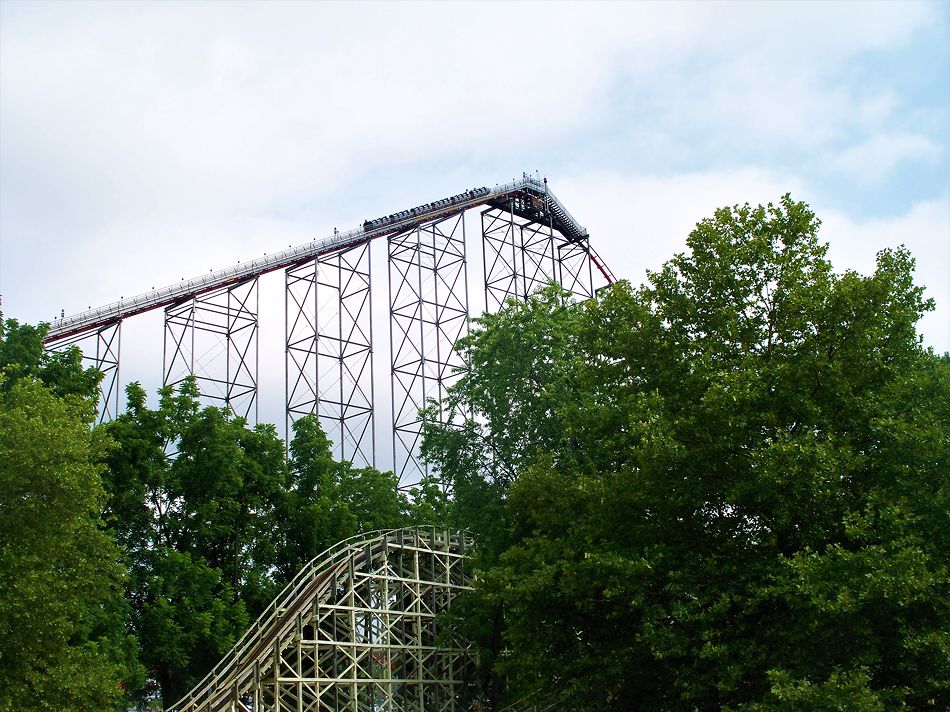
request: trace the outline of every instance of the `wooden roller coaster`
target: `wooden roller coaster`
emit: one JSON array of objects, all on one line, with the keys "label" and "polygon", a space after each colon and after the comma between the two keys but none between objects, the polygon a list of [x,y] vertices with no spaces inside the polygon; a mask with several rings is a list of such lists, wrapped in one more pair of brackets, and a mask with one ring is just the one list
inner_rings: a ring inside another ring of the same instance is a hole
[{"label": "wooden roller coaster", "polygon": [[470,587],[462,561],[471,542],[466,533],[431,527],[365,533],[339,543],[308,564],[263,613],[213,671],[171,708],[169,712],[390,712],[428,711],[451,712],[461,709],[466,678],[470,680],[475,658],[463,642],[453,639],[440,623],[456,596]]}]

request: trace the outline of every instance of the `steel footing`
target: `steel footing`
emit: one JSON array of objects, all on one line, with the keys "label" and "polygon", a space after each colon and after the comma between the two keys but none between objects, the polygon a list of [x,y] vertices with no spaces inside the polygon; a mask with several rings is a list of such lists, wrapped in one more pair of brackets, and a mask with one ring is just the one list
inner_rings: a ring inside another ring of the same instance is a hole
[{"label": "steel footing", "polygon": [[375,433],[372,332],[370,243],[366,242],[316,258],[285,270],[286,334],[285,376],[286,380],[286,424],[289,442],[292,436],[292,423],[301,416],[316,413],[334,447],[334,453],[338,459],[351,461],[358,466],[375,466]]},{"label": "steel footing", "polygon": [[121,339],[121,319],[90,331],[73,335],[64,339],[47,344],[46,348],[50,351],[62,351],[74,346],[81,350],[83,363],[99,370],[103,375],[100,385],[100,394],[97,413],[97,422],[101,423],[113,420],[119,413],[119,394],[122,389],[119,377],[119,362]]},{"label": "steel footing", "polygon": [[200,294],[165,309],[163,386],[177,386],[188,376],[195,377],[201,396],[212,404],[229,408],[235,415],[257,423],[258,343],[258,282],[255,278]]},{"label": "steel footing", "polygon": [[[464,213],[459,213],[389,237],[388,246],[393,444],[393,467],[402,488],[411,487],[428,473],[428,465],[419,457],[419,443],[425,419],[443,424],[461,424],[464,414],[437,409],[434,404],[443,402],[448,387],[456,380],[464,364],[454,347],[459,338],[467,334],[468,303]],[[431,405],[424,413],[419,412]]]}]

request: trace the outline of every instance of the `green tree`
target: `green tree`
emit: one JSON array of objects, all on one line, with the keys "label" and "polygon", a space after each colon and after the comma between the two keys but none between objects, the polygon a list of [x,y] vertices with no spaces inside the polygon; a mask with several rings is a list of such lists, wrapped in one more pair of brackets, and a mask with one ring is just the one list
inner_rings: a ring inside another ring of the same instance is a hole
[{"label": "green tree", "polygon": [[249,624],[306,563],[338,541],[370,529],[398,527],[406,523],[411,504],[397,489],[394,475],[333,460],[331,444],[314,415],[295,421],[289,463],[272,424],[252,427],[220,408],[200,408],[195,381],[189,379],[176,390],[162,389],[157,410],[146,407],[146,394],[137,383],[127,387],[127,412],[103,427],[119,446],[109,454],[106,482],[112,495],[107,513],[131,569],[129,596],[134,612],[132,629],[141,642],[145,662],[167,705],[176,701],[215,665]]},{"label": "green tree", "polygon": [[100,516],[106,497],[101,478],[101,461],[111,444],[101,431],[92,429],[99,374],[82,368],[77,350],[54,356],[45,355],[41,346],[46,327],[22,326],[11,319],[0,326],[0,592],[0,710],[114,710],[124,696],[123,689],[134,689],[141,683],[142,671],[136,661],[137,644],[123,630],[128,613],[122,594],[125,573],[116,544],[103,529]]},{"label": "green tree", "polygon": [[458,528],[460,519],[456,509],[455,498],[449,494],[443,482],[432,473],[423,477],[418,484],[409,489],[407,499],[408,515],[407,524],[414,526],[427,525]]},{"label": "green tree", "polygon": [[355,468],[351,462],[334,460],[331,443],[315,415],[309,415],[296,420],[293,425],[293,437],[290,443],[290,481],[281,519],[285,524],[282,550],[279,557],[279,566],[285,579],[289,580],[309,561],[337,542],[363,532],[379,529],[395,528],[423,522],[422,505],[416,515],[415,501],[397,489],[398,481],[393,472],[381,472],[373,468]]},{"label": "green tree", "polygon": [[146,408],[146,394],[137,383],[127,387],[127,412],[103,427],[119,446],[109,455],[106,481],[112,497],[107,512],[118,541],[123,545],[132,575],[128,595],[134,610],[133,629],[141,642],[144,661],[159,686],[166,705],[175,701],[210,670],[283,584],[273,576],[279,510],[288,478],[283,446],[272,425],[250,427],[221,408],[199,408],[196,383],[189,379],[178,390],[162,389],[157,410]]},{"label": "green tree", "polygon": [[88,401],[88,408],[95,408],[98,395],[98,389],[102,374],[96,368],[83,368],[81,351],[75,347],[53,352],[44,351],[43,341],[49,330],[49,324],[43,323],[36,326],[20,323],[15,319],[3,320],[0,313],[0,368],[8,375],[3,388],[11,388],[20,378],[37,378],[57,396],[77,398],[77,402]]},{"label": "green tree", "polygon": [[282,508],[282,521],[294,523],[285,528],[278,557],[278,564],[283,578],[288,581],[314,557],[335,543],[357,533],[357,520],[341,503],[338,484],[346,465],[333,459],[331,443],[316,417],[311,415],[296,420],[293,425],[293,437],[289,446],[290,460],[289,464],[290,482]]},{"label": "green tree", "polygon": [[562,691],[572,709],[762,710],[809,709],[867,710],[950,706],[950,499],[950,369],[947,361],[921,349],[914,324],[930,305],[912,280],[913,260],[904,249],[881,252],[873,275],[835,274],[817,237],[819,223],[809,208],[786,197],[777,205],[721,209],[690,233],[688,253],[677,255],[638,290],[619,284],[596,300],[574,305],[555,289],[480,321],[462,347],[470,369],[449,396],[474,414],[464,429],[427,428],[424,452],[455,484],[458,512],[482,532],[478,592],[466,603],[467,632],[482,646],[486,689],[495,700],[545,689]]}]

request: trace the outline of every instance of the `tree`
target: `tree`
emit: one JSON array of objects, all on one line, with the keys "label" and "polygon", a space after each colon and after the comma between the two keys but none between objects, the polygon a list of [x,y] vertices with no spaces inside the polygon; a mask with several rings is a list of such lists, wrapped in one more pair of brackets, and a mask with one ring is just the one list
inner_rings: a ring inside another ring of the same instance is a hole
[{"label": "tree", "polygon": [[146,408],[146,394],[137,383],[127,387],[128,411],[103,427],[118,445],[109,455],[106,481],[112,498],[106,514],[131,568],[129,598],[134,612],[132,629],[142,646],[142,656],[167,705],[176,701],[213,668],[253,620],[306,563],[338,541],[370,529],[400,527],[406,523],[411,504],[397,489],[394,475],[334,460],[330,443],[314,415],[295,421],[289,463],[273,425],[250,426],[221,408],[200,408],[195,381],[187,380],[176,390],[162,389],[157,410]]},{"label": "tree", "polygon": [[778,205],[721,209],[689,234],[689,253],[677,255],[638,290],[623,284],[584,304],[571,303],[556,288],[481,320],[461,346],[470,368],[449,395],[474,416],[461,431],[430,425],[425,434],[425,453],[455,484],[458,510],[482,533],[477,594],[465,603],[467,632],[482,647],[486,687],[496,701],[543,689],[563,691],[572,709],[756,710],[829,709],[869,710],[950,705],[950,494],[950,369],[947,361],[921,349],[914,324],[930,305],[912,280],[913,260],[904,249],[881,252],[873,275],[834,274],[817,234],[819,223],[808,207],[785,196]]},{"label": "tree", "polygon": [[15,319],[3,320],[0,313],[0,368],[8,375],[3,388],[10,388],[22,378],[34,378],[39,380],[57,396],[77,398],[77,403],[87,400],[89,408],[95,408],[99,384],[103,374],[95,368],[83,368],[81,351],[75,347],[53,352],[44,351],[43,340],[49,331],[49,324],[41,323],[36,326],[20,323]]},{"label": "tree", "polygon": [[176,700],[216,664],[247,626],[304,564],[340,540],[371,529],[438,522],[450,508],[447,496],[430,481],[408,495],[398,491],[395,475],[334,460],[331,445],[315,416],[296,421],[289,464],[273,425],[252,426],[221,408],[202,408],[194,379],[160,391],[158,409],[149,409],[145,391],[136,383],[127,388],[127,411],[112,422],[93,428],[101,372],[84,368],[78,349],[48,354],[42,346],[49,325],[29,326],[10,320],[0,325],[0,567],[0,711],[10,708],[99,710],[159,692],[167,705]]},{"label": "tree", "polygon": [[126,689],[138,686],[142,672],[136,661],[137,646],[123,631],[128,612],[121,593],[125,575],[115,543],[103,529],[100,516],[106,496],[101,479],[101,461],[111,444],[101,431],[91,429],[99,374],[82,369],[78,351],[55,356],[44,355],[42,348],[43,327],[22,326],[12,319],[0,326],[0,626],[0,710],[114,710]]},{"label": "tree", "polygon": [[207,673],[243,632],[249,622],[271,599],[283,583],[272,574],[276,561],[273,541],[279,527],[278,514],[288,478],[282,443],[270,424],[248,428],[245,420],[231,416],[224,408],[199,407],[196,383],[189,379],[176,390],[162,388],[158,410],[147,409],[145,393],[137,383],[127,387],[127,412],[103,427],[118,445],[109,455],[106,482],[112,498],[107,513],[118,541],[123,545],[131,572],[129,599],[134,610],[133,631],[142,644],[142,658],[159,686],[165,704],[173,703]]},{"label": "tree", "polygon": [[381,472],[372,467],[357,468],[349,461],[334,460],[331,444],[315,415],[309,415],[294,421],[290,447],[290,484],[280,520],[286,523],[284,545],[279,557],[279,567],[288,582],[308,562],[337,542],[363,532],[431,522],[431,502],[422,503],[422,496],[408,497],[398,490],[398,480],[392,472]]},{"label": "tree", "polygon": [[357,522],[351,513],[343,506],[339,496],[338,482],[346,465],[333,459],[331,444],[315,416],[310,415],[296,420],[293,425],[293,437],[289,446],[290,458],[289,468],[290,476],[289,490],[284,500],[281,519],[295,524],[286,528],[278,556],[278,564],[283,578],[288,581],[315,556],[333,544],[356,533]]}]

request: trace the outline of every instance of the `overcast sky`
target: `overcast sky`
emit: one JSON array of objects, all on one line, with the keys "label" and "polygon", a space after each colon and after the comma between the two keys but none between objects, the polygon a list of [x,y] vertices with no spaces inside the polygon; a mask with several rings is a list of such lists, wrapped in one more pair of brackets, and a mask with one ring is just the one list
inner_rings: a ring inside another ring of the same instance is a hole
[{"label": "overcast sky", "polygon": [[[775,201],[786,192],[809,203],[820,216],[836,268],[870,272],[877,250],[905,243],[918,259],[918,278],[938,307],[920,323],[926,345],[950,350],[950,3],[831,3],[364,3],[0,2],[0,8],[0,288],[5,316],[33,322],[75,312],[348,228],[366,219],[538,170],[581,223],[616,274],[637,283],[681,248],[692,225],[721,205]],[[282,340],[283,317],[267,337]]]}]

